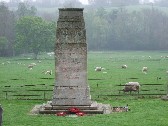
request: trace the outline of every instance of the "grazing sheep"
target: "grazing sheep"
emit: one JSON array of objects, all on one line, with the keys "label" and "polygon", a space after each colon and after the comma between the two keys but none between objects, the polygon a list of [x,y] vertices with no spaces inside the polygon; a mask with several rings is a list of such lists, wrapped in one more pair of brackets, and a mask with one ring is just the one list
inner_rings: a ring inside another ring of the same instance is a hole
[{"label": "grazing sheep", "polygon": [[122,65],[121,68],[123,69],[125,69],[129,66],[126,65]]},{"label": "grazing sheep", "polygon": [[35,66],[38,64],[34,63],[29,64]]},{"label": "grazing sheep", "polygon": [[28,67],[31,71],[33,69],[34,65],[30,65],[32,64],[28,65]]},{"label": "grazing sheep", "polygon": [[6,62],[9,64],[12,62],[8,61]]},{"label": "grazing sheep", "polygon": [[23,64],[19,62],[16,64],[20,65]]},{"label": "grazing sheep", "polygon": [[95,71],[102,71],[102,67],[97,67],[96,66]]},{"label": "grazing sheep", "polygon": [[50,57],[56,53],[52,52],[49,52],[46,54],[50,56]]},{"label": "grazing sheep", "polygon": [[137,92],[137,90],[139,94],[140,84],[137,82],[129,82],[127,83],[126,83],[124,88],[123,91],[126,92],[130,92],[131,94],[132,91]]},{"label": "grazing sheep", "polygon": [[52,70],[49,70],[45,71],[45,75],[46,74],[52,75]]},{"label": "grazing sheep", "polygon": [[143,67],[142,70],[143,73],[147,74],[148,68],[147,67]]},{"label": "grazing sheep", "polygon": [[41,60],[39,60],[38,63],[41,63]]},{"label": "grazing sheep", "polygon": [[31,71],[35,65],[36,67],[36,63],[32,63],[28,65],[28,67]]},{"label": "grazing sheep", "polygon": [[47,71],[43,71],[42,73],[52,75],[52,70],[45,70]]}]

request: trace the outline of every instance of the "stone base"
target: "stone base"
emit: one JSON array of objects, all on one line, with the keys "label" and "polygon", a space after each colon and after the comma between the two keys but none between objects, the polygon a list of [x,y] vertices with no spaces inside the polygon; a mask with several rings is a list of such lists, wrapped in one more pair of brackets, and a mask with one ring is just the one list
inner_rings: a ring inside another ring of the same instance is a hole
[{"label": "stone base", "polygon": [[31,110],[31,114],[55,114],[59,112],[67,112],[65,113],[70,114],[68,110],[69,108],[74,107],[78,108],[83,112],[86,114],[110,114],[112,111],[112,107],[110,106],[112,105],[99,103],[95,102],[91,102],[93,103],[89,106],[85,106],[79,105],[81,106],[77,105],[79,106],[53,106],[52,107],[51,102],[47,102],[49,103],[41,105],[37,105]]}]

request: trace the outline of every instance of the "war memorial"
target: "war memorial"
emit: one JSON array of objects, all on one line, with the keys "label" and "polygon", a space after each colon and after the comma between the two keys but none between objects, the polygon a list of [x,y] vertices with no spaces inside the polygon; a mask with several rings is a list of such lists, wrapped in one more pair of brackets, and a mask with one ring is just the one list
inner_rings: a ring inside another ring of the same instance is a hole
[{"label": "war memorial", "polygon": [[87,80],[87,51],[86,32],[84,19],[83,12],[84,8],[60,8],[59,11],[59,18],[57,22],[56,36],[55,51],[55,85],[53,91],[53,95],[51,101],[48,101],[46,104],[35,106],[32,111],[39,109],[34,113],[39,114],[55,114],[60,112],[64,112],[69,113],[69,109],[72,108],[77,108],[83,112],[87,114],[110,114],[112,110],[112,109],[111,105],[107,104],[97,103],[96,101],[92,101],[90,93],[90,89]]}]

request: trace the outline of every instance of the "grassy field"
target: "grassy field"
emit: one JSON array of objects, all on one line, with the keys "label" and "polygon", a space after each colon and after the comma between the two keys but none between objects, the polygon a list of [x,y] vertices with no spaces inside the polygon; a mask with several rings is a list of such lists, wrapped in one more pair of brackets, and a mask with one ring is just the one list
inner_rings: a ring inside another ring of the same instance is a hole
[{"label": "grassy field", "polygon": [[[43,71],[50,70],[54,71],[54,56],[50,56],[44,53],[39,56],[39,60],[35,60],[31,59],[31,55],[27,55],[11,58],[0,58],[0,104],[2,104],[4,110],[3,117],[3,126],[49,126],[47,125],[57,126],[107,126],[111,125],[116,126],[155,126],[168,126],[167,118],[168,112],[167,102],[160,99],[161,96],[167,94],[168,74],[165,72],[168,71],[168,58],[162,58],[168,56],[168,52],[160,51],[144,52],[146,51],[134,51],[130,52],[126,51],[117,51],[115,52],[88,52],[88,83],[91,89],[92,100],[102,103],[107,103],[113,106],[124,106],[128,104],[131,111],[120,113],[113,113],[109,115],[103,115],[87,116],[75,118],[65,117],[58,117],[54,115],[30,115],[30,110],[37,104],[42,104],[52,97],[52,91],[54,83],[54,74],[50,75],[45,75]],[[140,94],[134,93],[131,94],[127,93],[119,92],[124,86],[119,86],[131,81],[138,81],[141,85]],[[94,70],[96,66],[100,66],[106,69],[100,72],[95,72]],[[31,70],[26,67],[31,63],[36,63],[37,65]],[[146,75],[141,70],[143,66],[148,66],[148,71]],[[121,65],[125,64],[129,67],[126,69],[121,69]],[[146,94],[154,94],[152,95],[144,95]],[[120,96],[114,96],[116,95],[122,95]]]}]

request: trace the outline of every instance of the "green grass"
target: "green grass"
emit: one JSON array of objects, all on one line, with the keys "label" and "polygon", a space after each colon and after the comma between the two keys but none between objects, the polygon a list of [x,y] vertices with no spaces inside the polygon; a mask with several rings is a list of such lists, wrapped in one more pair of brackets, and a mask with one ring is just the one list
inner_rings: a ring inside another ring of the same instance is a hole
[{"label": "green grass", "polygon": [[[148,51],[115,51],[113,52],[88,52],[88,83],[91,89],[92,99],[97,101],[97,102],[110,104],[113,106],[124,106],[128,104],[131,111],[123,113],[113,113],[109,115],[103,115],[87,116],[75,118],[65,117],[59,117],[52,115],[30,115],[30,110],[37,104],[41,104],[46,103],[46,100],[16,100],[19,98],[36,98],[44,99],[44,92],[28,91],[29,90],[53,90],[54,79],[54,75],[46,75],[42,72],[45,70],[52,69],[54,72],[54,57],[50,57],[45,54],[39,56],[41,63],[35,60],[31,59],[26,59],[30,56],[24,56],[12,58],[0,58],[0,103],[4,107],[3,120],[3,126],[45,126],[49,125],[66,126],[91,126],[95,125],[102,126],[107,126],[111,125],[116,126],[135,126],[133,125],[142,126],[168,126],[167,117],[167,110],[168,112],[167,102],[160,99],[160,95],[158,96],[138,96],[137,93],[133,93],[133,95],[125,94],[122,91],[123,96],[118,96],[113,97],[107,96],[100,96],[98,99],[98,95],[108,95],[119,94],[118,90],[124,88],[121,86],[117,86],[115,85],[124,84],[130,81],[137,81],[141,84],[164,84],[160,86],[152,86],[142,85],[140,89],[147,89],[152,90],[148,93],[167,93],[168,75],[165,73],[168,69],[168,59],[164,58],[161,58],[161,56],[167,56],[168,52],[158,51],[146,52]],[[105,70],[101,72],[95,72],[94,69],[97,65],[105,68]],[[28,63],[29,64],[33,62],[38,64],[30,71],[27,67]],[[24,97],[20,96],[12,96],[16,94],[18,95],[37,94],[41,96]],[[147,74],[143,74],[141,70],[143,66],[147,66],[149,70]],[[52,95],[52,91],[49,91],[45,94],[47,99],[51,99]],[[127,69],[120,69],[123,64],[129,65]],[[8,92],[8,99],[6,99],[6,95],[4,91],[16,91],[14,92]],[[157,77],[161,77],[161,79],[157,80]],[[34,86],[25,86],[27,85],[36,85]],[[139,78],[137,79],[131,79],[129,78]],[[150,55],[153,58],[149,58]],[[11,63],[7,63],[8,60]],[[1,63],[5,63],[4,65]]]}]

